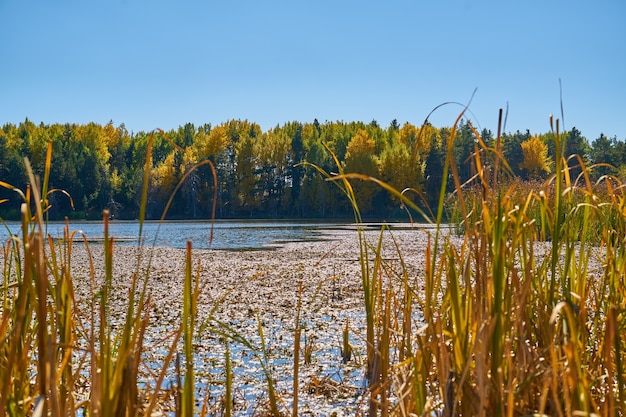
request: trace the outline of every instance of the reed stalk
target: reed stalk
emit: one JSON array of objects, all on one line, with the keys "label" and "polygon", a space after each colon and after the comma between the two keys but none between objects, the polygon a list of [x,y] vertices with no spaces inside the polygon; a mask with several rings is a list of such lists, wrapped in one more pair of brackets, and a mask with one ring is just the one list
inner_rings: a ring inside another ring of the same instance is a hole
[{"label": "reed stalk", "polygon": [[225,340],[225,371],[226,379],[224,399],[224,417],[232,417],[233,395],[233,379],[231,357],[229,342]]},{"label": "reed stalk", "polygon": [[257,330],[260,340],[260,346],[256,346],[254,343],[228,324],[216,319],[212,319],[213,324],[207,329],[212,333],[218,336],[239,344],[247,348],[259,362],[267,385],[269,404],[271,415],[278,416],[280,412],[278,404],[279,400],[274,387],[274,379],[270,363],[270,358],[266,343],[261,318],[257,313]]},{"label": "reed stalk", "polygon": [[187,241],[185,279],[184,278],[183,295],[182,330],[184,347],[185,367],[185,374],[182,401],[182,417],[191,417],[195,414],[194,400],[195,392],[193,342],[194,334],[194,321],[196,308],[195,303],[194,291],[192,281],[192,246],[191,241]]},{"label": "reed stalk", "polygon": [[[428,217],[403,193],[372,177],[344,172],[340,161],[333,155],[339,174],[333,175],[314,165],[315,170],[341,189],[351,205],[356,222],[365,327],[365,358],[363,369],[368,391],[366,410],[370,415],[512,416],[525,415],[626,415],[626,339],[623,335],[626,328],[626,201],[622,182],[607,175],[595,184],[590,181],[593,166],[586,166],[581,157],[564,157],[565,141],[557,119],[554,137],[557,153],[554,176],[543,183],[525,183],[509,177],[510,169],[501,154],[500,123],[495,148],[483,142],[477,131],[471,163],[476,171],[472,179],[462,185],[452,154],[457,128],[464,109],[451,130],[435,219]],[[84,239],[93,293],[85,310],[75,300],[71,262],[75,237],[67,225],[59,242],[45,235],[48,208],[49,184],[52,148],[50,144],[41,181],[26,161],[30,184],[24,192],[0,181],[1,187],[14,191],[23,201],[20,233],[3,245],[2,314],[0,328],[0,415],[64,416],[68,415],[113,416],[150,415],[158,411],[160,390],[182,337],[185,381],[180,384],[180,415],[197,414],[193,340],[196,335],[197,303],[200,292],[200,264],[194,285],[191,244],[187,246],[180,324],[169,336],[170,347],[151,387],[141,381],[140,371],[152,300],[148,292],[149,270],[140,271],[141,258],[133,274],[121,328],[112,327],[116,240],[109,234],[109,213],[103,212],[103,271],[96,271],[88,241]],[[366,234],[352,181],[372,181],[436,225],[427,235],[423,269],[413,275],[396,245],[398,265],[389,260],[386,237],[394,234],[384,226],[373,245]],[[268,414],[279,415],[284,411],[273,377],[272,360],[259,313],[256,318],[257,344],[225,323],[216,321],[210,313],[211,331],[226,340],[224,414],[233,415],[233,382],[230,343],[242,344],[261,363],[269,400]],[[299,394],[302,287],[300,283],[295,314],[292,415],[299,415]],[[360,355],[350,343],[350,324],[347,319],[341,330],[341,361],[348,362]],[[458,213],[460,236],[447,234],[442,220],[446,209]],[[140,236],[145,218],[151,152],[146,156],[143,197],[140,206]],[[79,377],[87,379],[90,397],[79,401],[72,391]],[[304,364],[311,362],[312,343],[308,337],[304,343]],[[574,178],[569,164],[577,162],[581,174]],[[96,272],[102,272],[104,283],[97,285]],[[140,392],[146,398],[145,407],[140,403]],[[175,190],[163,214],[164,219]]]}]

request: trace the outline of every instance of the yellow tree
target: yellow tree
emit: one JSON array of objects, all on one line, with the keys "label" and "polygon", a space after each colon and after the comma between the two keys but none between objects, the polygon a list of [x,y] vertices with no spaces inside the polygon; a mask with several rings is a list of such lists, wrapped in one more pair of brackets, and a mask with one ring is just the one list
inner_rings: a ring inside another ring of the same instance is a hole
[{"label": "yellow tree", "polygon": [[235,189],[233,190],[236,196],[237,208],[244,211],[246,214],[250,214],[257,208],[259,203],[258,194],[258,187],[259,177],[257,168],[258,166],[257,156],[255,153],[255,138],[245,134],[240,137],[234,146],[235,150],[236,163],[235,168]]},{"label": "yellow tree", "polygon": [[261,138],[254,143],[254,152],[258,159],[259,169],[259,191],[262,197],[263,210],[271,213],[276,216],[282,205],[288,205],[288,202],[282,202],[284,196],[289,196],[289,193],[284,193],[287,181],[286,179],[290,163],[289,157],[292,150],[291,143],[291,139],[284,130],[276,129],[278,130],[271,130],[261,136]]},{"label": "yellow tree", "polygon": [[120,136],[119,132],[117,128],[113,126],[113,122],[109,121],[106,125],[103,126],[101,134],[107,149],[109,151],[117,146]]},{"label": "yellow tree", "polygon": [[183,153],[182,162],[179,168],[179,174],[181,178],[187,175],[180,192],[186,203],[186,209],[185,214],[195,219],[198,215],[199,204],[200,200],[201,179],[197,169],[196,171],[194,167],[199,161],[199,159],[195,148],[191,146],[186,148]]},{"label": "yellow tree", "polygon": [[[399,191],[409,188],[421,191],[423,179],[424,165],[420,160],[414,162],[410,152],[406,145],[402,142],[397,141],[385,148],[380,157],[380,178]],[[400,201],[395,197],[391,197],[395,202]]]},{"label": "yellow tree", "polygon": [[[344,165],[344,169],[346,173],[356,173],[374,177],[378,177],[378,159],[375,154],[375,142],[369,135],[365,129],[359,129],[349,142],[346,149],[346,155]],[[373,208],[373,200],[376,193],[380,190],[379,186],[372,182],[359,180],[353,183],[354,189],[360,209],[364,214]]]},{"label": "yellow tree", "polygon": [[110,157],[109,148],[109,140],[105,135],[106,131],[102,126],[92,122],[85,125],[77,125],[75,128],[77,140],[83,143],[87,152],[93,154],[100,166],[107,166]]},{"label": "yellow tree", "polygon": [[33,123],[31,127],[27,118],[25,123],[24,130],[30,133],[25,137],[29,146],[30,154],[30,162],[34,169],[40,170],[42,171],[48,144],[51,139],[47,127],[43,125],[35,126]]},{"label": "yellow tree", "polygon": [[528,171],[530,177],[536,178],[540,177],[545,173],[550,173],[552,162],[548,155],[548,146],[537,136],[532,136],[531,138],[521,143],[521,145],[523,160],[519,168]]},{"label": "yellow tree", "polygon": [[407,122],[401,128],[398,133],[398,139],[403,143],[404,143],[409,150],[413,160],[422,159],[429,153],[431,142],[431,137],[437,132],[436,129],[429,124],[427,124],[419,128]]},{"label": "yellow tree", "polygon": [[197,135],[194,141],[194,147],[200,159],[213,156],[214,158],[220,153],[225,150],[228,144],[228,137],[226,128],[223,126],[217,126],[212,128],[208,136],[204,131],[200,131]]},{"label": "yellow tree", "polygon": [[148,209],[156,211],[151,213],[149,217],[152,217],[156,215],[160,216],[164,208],[166,203],[178,182],[178,168],[176,164],[176,151],[171,151],[163,161],[158,163],[151,171],[149,199]]}]

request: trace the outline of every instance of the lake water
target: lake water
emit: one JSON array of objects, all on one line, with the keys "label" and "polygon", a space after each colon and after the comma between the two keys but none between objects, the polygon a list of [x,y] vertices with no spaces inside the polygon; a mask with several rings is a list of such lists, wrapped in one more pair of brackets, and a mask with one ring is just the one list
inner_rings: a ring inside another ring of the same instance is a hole
[{"label": "lake water", "polygon": [[[322,239],[324,230],[332,229],[355,228],[349,223],[282,222],[242,221],[216,221],[213,225],[213,239],[211,243],[211,222],[170,221],[162,223],[154,222],[144,222],[143,229],[144,243],[149,246],[165,246],[185,249],[187,240],[191,240],[194,248],[208,248],[226,250],[244,250],[265,249],[278,246],[286,242],[314,240]],[[135,221],[111,221],[109,225],[109,234],[117,239],[116,245],[136,245],[139,241],[139,223]],[[98,243],[103,237],[103,222],[70,222],[70,231],[82,231],[91,242]],[[0,226],[0,239],[3,243],[11,234],[20,234],[20,224],[16,222],[7,222],[6,226]],[[47,226],[47,233],[55,238],[63,236],[64,222],[50,222]],[[75,235],[75,241],[83,240],[80,235]]]}]

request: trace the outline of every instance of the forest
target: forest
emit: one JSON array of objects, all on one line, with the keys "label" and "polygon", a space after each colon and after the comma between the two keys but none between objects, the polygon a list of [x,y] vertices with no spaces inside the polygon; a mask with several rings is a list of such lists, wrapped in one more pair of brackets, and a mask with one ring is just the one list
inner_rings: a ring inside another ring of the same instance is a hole
[{"label": "forest", "polygon": [[[436,207],[442,180],[443,165],[452,128],[406,123],[401,125],[395,119],[385,128],[375,122],[290,122],[265,131],[256,123],[245,120],[231,120],[216,126],[187,124],[171,131],[129,132],[123,124],[36,124],[27,119],[18,125],[7,123],[0,129],[0,180],[5,186],[0,188],[0,219],[20,219],[19,208],[22,198],[10,188],[25,190],[28,182],[24,158],[28,158],[35,174],[43,172],[49,142],[53,145],[49,188],[64,191],[49,193],[51,208],[48,213],[50,219],[99,219],[105,208],[117,219],[138,219],[144,173],[148,161],[150,172],[148,193],[147,218],[161,218],[170,196],[181,183],[166,214],[168,219],[210,219],[215,201],[215,217],[221,219],[244,218],[352,218],[352,208],[337,187],[332,186],[311,164],[331,173],[358,173],[378,178],[399,190],[410,188],[406,195],[422,207]],[[554,133],[516,132],[502,134],[498,146],[507,162],[508,179],[540,181],[549,178],[554,168]],[[579,155],[585,166],[596,165],[591,171],[595,180],[608,173],[626,180],[626,145],[624,141],[602,135],[590,143],[576,127],[563,133],[566,155]],[[495,147],[496,136],[489,130],[478,131],[465,119],[457,128],[452,151],[462,182],[470,180],[475,172],[470,156],[481,148],[476,143],[481,141],[488,147]],[[354,180],[359,206],[365,218],[387,219],[406,218],[399,200],[373,182]],[[570,158],[574,174],[580,159]],[[217,172],[214,179],[210,164],[201,162],[209,159]],[[151,159],[146,157],[151,147]]]}]

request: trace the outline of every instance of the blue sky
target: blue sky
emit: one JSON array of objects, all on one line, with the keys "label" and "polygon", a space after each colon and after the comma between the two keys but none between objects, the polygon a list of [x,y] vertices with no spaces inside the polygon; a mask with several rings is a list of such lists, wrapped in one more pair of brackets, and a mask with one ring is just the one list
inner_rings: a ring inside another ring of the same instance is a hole
[{"label": "blue sky", "polygon": [[[506,131],[548,132],[550,113],[560,118],[559,82],[561,78],[565,128],[577,127],[590,142],[602,133],[626,141],[626,4],[623,0],[573,1],[479,1],[475,0],[373,1],[330,0],[306,1],[80,0],[36,1],[0,0],[0,124],[21,122],[27,117],[36,123],[124,123],[130,131],[176,128],[186,122],[218,124],[233,118],[258,122],[264,131],[290,121],[376,121],[385,128],[394,119],[419,125],[434,106],[449,101],[466,103],[477,89],[470,107],[475,124],[496,132],[498,109],[509,107]],[[452,125],[461,107],[452,104],[437,111],[430,119],[438,127]]]}]

